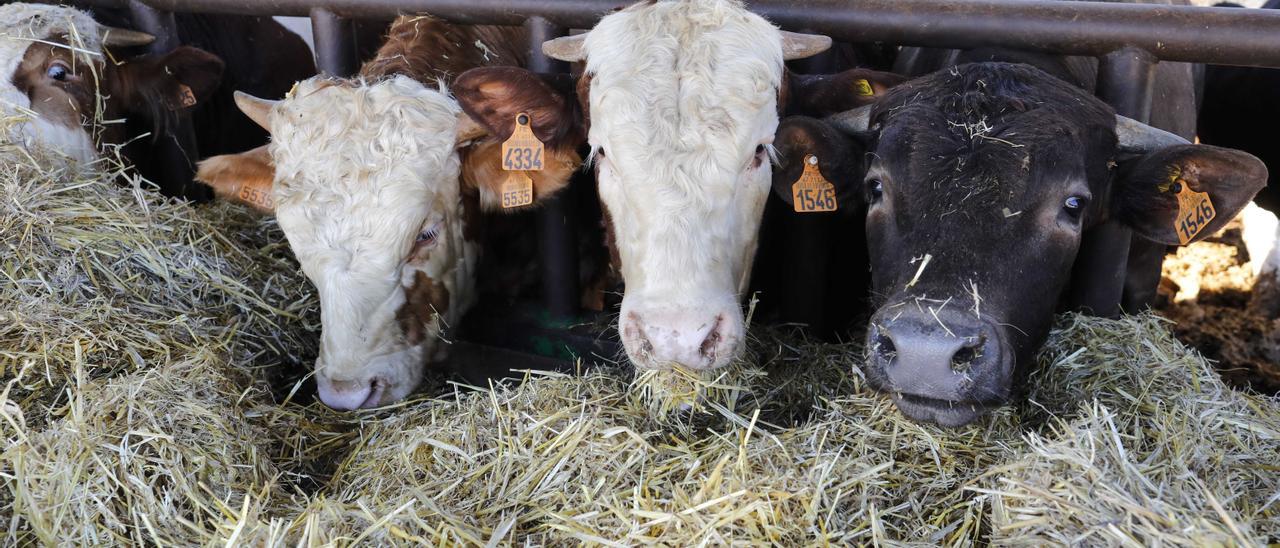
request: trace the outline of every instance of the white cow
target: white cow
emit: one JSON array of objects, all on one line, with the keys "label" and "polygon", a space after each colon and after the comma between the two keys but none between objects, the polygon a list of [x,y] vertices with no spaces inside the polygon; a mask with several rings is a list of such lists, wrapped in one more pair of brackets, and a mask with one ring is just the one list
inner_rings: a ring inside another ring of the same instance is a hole
[{"label": "white cow", "polygon": [[544,52],[557,59],[587,63],[579,94],[589,118],[589,132],[600,195],[610,217],[625,286],[619,329],[628,355],[639,368],[663,368],[675,364],[696,370],[725,366],[740,351],[745,333],[740,301],[748,280],[764,204],[770,189],[770,147],[779,119],[779,98],[784,76],[783,61],[816,54],[830,47],[830,38],[782,32],[735,1],[723,0],[643,2],[603,18],[589,33],[546,42]]}]

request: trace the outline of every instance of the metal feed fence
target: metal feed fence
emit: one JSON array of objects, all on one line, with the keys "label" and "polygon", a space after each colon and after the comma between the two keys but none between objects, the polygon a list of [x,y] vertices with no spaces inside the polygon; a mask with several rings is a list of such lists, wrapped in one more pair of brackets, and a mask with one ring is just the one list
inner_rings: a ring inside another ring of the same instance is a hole
[{"label": "metal feed fence", "polygon": [[[1155,67],[1160,60],[1233,65],[1280,67],[1280,11],[1115,3],[1030,0],[748,0],[749,8],[788,30],[821,33],[840,41],[951,48],[1006,47],[1060,54],[1091,56],[1099,58],[1098,95],[1123,115],[1145,122],[1150,118]],[[426,12],[449,21],[470,24],[525,25],[530,31],[530,70],[546,73],[567,72],[567,65],[543,56],[540,43],[576,28],[591,28],[603,15],[632,2],[616,0],[74,0],[53,3],[129,9],[139,29],[157,35],[150,51],[161,54],[178,46],[173,12],[309,17],[312,23],[318,69],[342,77],[357,71],[352,20]],[[1080,290],[1072,302],[1104,316],[1118,312],[1129,250],[1130,230],[1114,222],[1091,231],[1083,243],[1076,273]],[[540,259],[546,309],[558,318],[572,317],[577,311],[577,259],[571,210],[554,200],[538,212]],[[190,177],[190,163],[184,158],[170,163],[173,177]],[[181,127],[177,142],[195,149],[189,124]]]}]

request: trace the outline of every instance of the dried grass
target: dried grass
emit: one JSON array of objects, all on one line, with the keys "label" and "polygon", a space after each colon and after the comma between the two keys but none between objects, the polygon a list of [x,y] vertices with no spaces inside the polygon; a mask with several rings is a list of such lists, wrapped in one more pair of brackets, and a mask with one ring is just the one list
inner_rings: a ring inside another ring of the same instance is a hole
[{"label": "dried grass", "polygon": [[314,341],[314,300],[271,225],[226,207],[200,208],[165,202],[105,180],[16,168],[0,174],[0,365],[0,434],[7,444],[0,456],[0,544],[322,545],[501,544],[682,545],[759,544],[1256,544],[1280,541],[1280,401],[1227,389],[1208,362],[1173,339],[1164,320],[1148,315],[1106,320],[1069,315],[1059,318],[1025,400],[971,426],[949,430],[910,422],[861,382],[861,348],[808,341],[792,330],[755,328],[749,353],[761,363],[734,380],[737,398],[692,397],[696,419],[670,422],[626,377],[605,369],[576,376],[530,373],[526,381],[479,390],[454,385],[450,392],[354,415],[273,399],[267,382],[282,363],[307,362]]}]

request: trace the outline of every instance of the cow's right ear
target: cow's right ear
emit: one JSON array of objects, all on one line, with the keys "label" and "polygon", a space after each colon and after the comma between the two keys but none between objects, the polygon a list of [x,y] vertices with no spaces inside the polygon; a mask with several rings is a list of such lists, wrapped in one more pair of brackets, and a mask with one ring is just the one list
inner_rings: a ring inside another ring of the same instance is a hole
[{"label": "cow's right ear", "polygon": [[197,48],[182,46],[166,54],[158,56],[146,56],[130,60],[119,66],[117,72],[124,101],[134,112],[146,112],[150,103],[159,102],[172,111],[185,109],[208,100],[221,82],[225,64],[219,57]]},{"label": "cow's right ear", "polygon": [[272,193],[274,170],[267,144],[249,151],[237,154],[214,156],[199,162],[195,179],[213,188],[219,198],[244,204],[264,213],[274,213],[274,205]]},{"label": "cow's right ear", "polygon": [[862,69],[852,69],[837,74],[827,75],[812,75],[790,74],[786,113],[821,118],[867,105],[875,102],[891,88],[905,81],[905,77],[893,73]]},{"label": "cow's right ear", "polygon": [[838,211],[859,210],[863,203],[862,179],[865,174],[865,148],[862,143],[820,120],[802,116],[793,116],[783,119],[775,135],[774,147],[777,153],[772,179],[772,187],[775,194],[789,206],[794,207],[794,186],[804,173],[807,158],[811,156],[817,161],[814,165],[823,178],[835,187]]},{"label": "cow's right ear", "polygon": [[583,122],[572,93],[555,89],[535,73],[516,67],[482,67],[463,72],[452,85],[452,91],[466,114],[485,128],[492,139],[503,142],[512,135],[516,125],[516,117],[522,113],[530,115],[532,129],[536,137],[546,145],[555,149],[576,148],[584,141]]}]

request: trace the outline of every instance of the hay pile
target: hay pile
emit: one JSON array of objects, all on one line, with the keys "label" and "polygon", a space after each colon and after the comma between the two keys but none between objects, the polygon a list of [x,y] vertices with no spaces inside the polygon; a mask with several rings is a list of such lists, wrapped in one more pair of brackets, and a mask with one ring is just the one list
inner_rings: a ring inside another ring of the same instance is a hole
[{"label": "hay pile", "polygon": [[197,209],[152,199],[102,180],[70,182],[33,171],[3,174],[0,198],[0,278],[1,437],[0,536],[15,544],[310,545],[501,543],[630,545],[648,542],[676,545],[744,543],[1099,544],[1254,544],[1280,541],[1280,401],[1227,389],[1209,363],[1174,340],[1165,321],[1149,314],[1113,321],[1067,316],[1058,321],[1027,400],[965,429],[945,430],[905,420],[884,397],[866,391],[858,372],[862,349],[807,341],[795,332],[756,328],[751,346],[765,373],[745,376],[749,391],[673,422],[655,414],[626,374],[605,369],[578,377],[529,373],[527,382],[478,391],[454,384],[448,393],[359,414],[340,414],[289,400],[268,381],[291,362],[307,363],[314,340],[314,300],[270,225],[225,206]]}]

